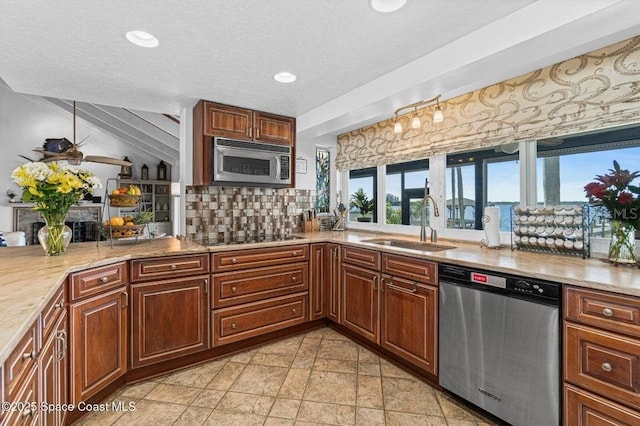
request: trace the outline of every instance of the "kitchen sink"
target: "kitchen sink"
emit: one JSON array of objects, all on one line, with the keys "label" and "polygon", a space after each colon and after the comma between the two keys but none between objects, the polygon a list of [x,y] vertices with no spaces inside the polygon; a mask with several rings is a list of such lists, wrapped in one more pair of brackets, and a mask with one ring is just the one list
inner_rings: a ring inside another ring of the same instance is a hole
[{"label": "kitchen sink", "polygon": [[361,241],[365,243],[369,243],[386,246],[403,248],[408,249],[422,251],[434,252],[447,250],[457,248],[454,246],[437,244],[428,242],[411,241],[395,239],[370,239]]}]

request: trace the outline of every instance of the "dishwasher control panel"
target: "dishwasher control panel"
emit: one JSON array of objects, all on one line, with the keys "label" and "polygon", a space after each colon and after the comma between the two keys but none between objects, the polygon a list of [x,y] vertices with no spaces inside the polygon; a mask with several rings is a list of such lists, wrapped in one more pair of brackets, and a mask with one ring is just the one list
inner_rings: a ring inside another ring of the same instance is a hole
[{"label": "dishwasher control panel", "polygon": [[510,275],[454,265],[441,264],[439,270],[440,281],[451,281],[457,284],[470,286],[509,295],[509,294],[530,299],[546,300],[551,302],[559,300],[561,284],[553,282],[529,278]]}]

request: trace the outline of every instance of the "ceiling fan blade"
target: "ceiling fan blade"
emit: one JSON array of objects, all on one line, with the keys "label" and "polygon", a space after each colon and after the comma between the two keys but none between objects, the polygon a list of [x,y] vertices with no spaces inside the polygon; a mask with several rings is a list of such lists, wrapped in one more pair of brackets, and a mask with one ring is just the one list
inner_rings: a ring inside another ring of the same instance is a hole
[{"label": "ceiling fan blade", "polygon": [[100,156],[93,156],[89,155],[84,157],[84,161],[99,163],[115,165],[128,167],[132,165],[132,163],[127,161],[122,160],[110,157]]},{"label": "ceiling fan blade", "polygon": [[55,157],[61,156],[65,155],[62,153],[58,153],[49,151],[42,149],[34,149],[31,151],[39,153],[45,156],[46,157]]}]

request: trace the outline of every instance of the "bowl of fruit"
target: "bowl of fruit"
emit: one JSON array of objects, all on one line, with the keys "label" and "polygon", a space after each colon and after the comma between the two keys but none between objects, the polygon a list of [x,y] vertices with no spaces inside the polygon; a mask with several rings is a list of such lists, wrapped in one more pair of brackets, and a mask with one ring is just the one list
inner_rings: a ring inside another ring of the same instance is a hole
[{"label": "bowl of fruit", "polygon": [[114,207],[131,207],[137,205],[141,197],[141,191],[139,187],[135,185],[130,185],[128,186],[123,186],[113,190],[110,195],[109,193],[110,205]]},{"label": "bowl of fruit", "polygon": [[107,235],[114,239],[133,237],[138,237],[142,235],[146,224],[150,222],[152,218],[152,212],[144,212],[134,216],[115,216],[104,222],[104,226]]}]

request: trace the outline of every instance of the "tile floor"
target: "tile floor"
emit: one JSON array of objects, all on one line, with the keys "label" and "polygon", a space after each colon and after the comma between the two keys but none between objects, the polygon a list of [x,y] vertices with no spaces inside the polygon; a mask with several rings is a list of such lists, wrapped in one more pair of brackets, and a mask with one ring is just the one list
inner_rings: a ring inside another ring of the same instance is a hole
[{"label": "tile floor", "polygon": [[119,411],[97,412],[80,420],[77,424],[88,425],[266,425],[305,425],[320,424],[343,425],[410,425],[487,426],[493,423],[451,399],[446,395],[329,328],[322,328],[234,355],[125,387],[108,400],[125,403],[135,402],[135,411]]}]

